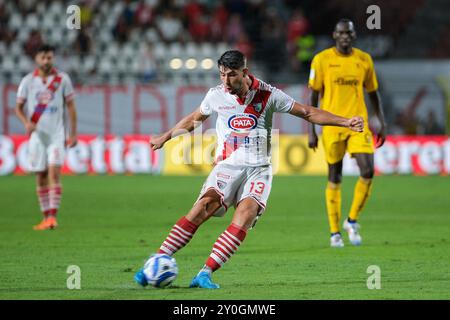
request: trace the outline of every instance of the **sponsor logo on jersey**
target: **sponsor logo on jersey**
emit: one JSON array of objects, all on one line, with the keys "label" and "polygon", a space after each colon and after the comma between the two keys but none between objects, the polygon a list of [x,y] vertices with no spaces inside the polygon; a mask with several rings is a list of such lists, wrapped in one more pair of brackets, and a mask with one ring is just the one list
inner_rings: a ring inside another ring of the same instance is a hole
[{"label": "sponsor logo on jersey", "polygon": [[338,77],[335,81],[334,79],[334,83],[338,85],[351,86],[357,86],[359,82],[357,79],[351,78]]},{"label": "sponsor logo on jersey", "polygon": [[232,110],[236,109],[236,106],[232,105],[234,106],[219,106],[219,108],[217,109],[222,110]]},{"label": "sponsor logo on jersey", "polygon": [[40,106],[39,105],[35,107],[35,111],[37,112],[44,113],[56,113],[58,110],[59,109],[55,106],[48,106],[50,107]]},{"label": "sponsor logo on jersey", "polygon": [[239,132],[248,131],[253,129],[256,128],[257,124],[257,119],[254,115],[250,114],[244,114],[246,113],[242,114],[237,114],[230,117],[228,121],[228,126],[235,131]]},{"label": "sponsor logo on jersey", "polygon": [[39,92],[36,95],[36,99],[38,103],[39,104],[44,105],[48,105],[53,98],[54,96],[52,92],[47,90]]}]

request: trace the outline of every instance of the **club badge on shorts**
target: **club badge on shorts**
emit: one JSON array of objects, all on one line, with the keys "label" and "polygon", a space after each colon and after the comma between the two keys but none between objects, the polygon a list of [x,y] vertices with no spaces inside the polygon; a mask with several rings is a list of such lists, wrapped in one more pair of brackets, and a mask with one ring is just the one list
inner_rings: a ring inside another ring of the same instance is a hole
[{"label": "club badge on shorts", "polygon": [[227,183],[226,182],[221,180],[217,180],[217,185],[220,190],[222,190],[226,187]]}]

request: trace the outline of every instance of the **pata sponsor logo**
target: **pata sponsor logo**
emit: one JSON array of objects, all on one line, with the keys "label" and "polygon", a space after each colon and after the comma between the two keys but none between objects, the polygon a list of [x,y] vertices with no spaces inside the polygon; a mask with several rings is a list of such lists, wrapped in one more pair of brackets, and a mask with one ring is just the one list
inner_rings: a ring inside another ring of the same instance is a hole
[{"label": "pata sponsor logo", "polygon": [[53,93],[49,91],[44,91],[36,94],[36,98],[39,104],[48,104],[52,99],[53,101]]},{"label": "pata sponsor logo", "polygon": [[247,131],[253,129],[257,126],[257,120],[255,116],[248,114],[237,114],[229,118],[228,125],[230,128],[236,131]]}]

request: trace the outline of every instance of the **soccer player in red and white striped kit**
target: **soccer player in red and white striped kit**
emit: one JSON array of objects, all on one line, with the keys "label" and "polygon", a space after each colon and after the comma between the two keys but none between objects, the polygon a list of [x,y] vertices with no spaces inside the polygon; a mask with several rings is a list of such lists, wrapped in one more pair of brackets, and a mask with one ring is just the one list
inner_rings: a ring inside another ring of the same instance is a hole
[{"label": "soccer player in red and white striped kit", "polygon": [[[197,200],[188,214],[178,220],[161,246],[158,253],[171,256],[186,245],[192,238],[199,226],[213,216],[223,216],[232,204],[236,207],[231,223],[215,242],[211,253],[200,271],[193,279],[189,287],[196,287],[212,289],[220,287],[211,281],[211,274],[225,264],[237,250],[244,240],[248,230],[252,228],[265,209],[272,183],[271,153],[270,142],[273,112],[287,113],[319,125],[331,125],[345,127],[361,133],[364,125],[361,117],[343,118],[317,108],[301,104],[280,90],[267,84],[250,74],[246,65],[246,59],[240,51],[231,50],[224,53],[218,61],[218,65],[222,84],[210,89],[199,108],[179,122],[174,128],[163,134],[151,139],[150,144],[154,150],[161,148],[168,140],[187,131],[192,131],[198,123],[205,121],[214,111],[218,115],[216,126],[217,135],[216,164],[205,182]],[[135,274],[135,280],[142,285],[148,285],[142,268]]]},{"label": "soccer player in red and white striped kit", "polygon": [[29,170],[36,173],[37,194],[41,211],[44,217],[42,222],[32,227],[36,230],[44,230],[53,229],[58,226],[56,217],[59,209],[62,195],[62,185],[60,179],[60,173],[64,160],[66,142],[65,121],[65,109],[67,109],[71,129],[67,143],[68,147],[76,146],[77,141],[76,112],[74,98],[74,90],[69,76],[53,67],[54,55],[55,50],[52,46],[43,44],[37,51],[35,57],[37,68],[23,78],[19,86],[15,111],[17,116],[23,124],[29,137],[28,147],[27,151]]}]

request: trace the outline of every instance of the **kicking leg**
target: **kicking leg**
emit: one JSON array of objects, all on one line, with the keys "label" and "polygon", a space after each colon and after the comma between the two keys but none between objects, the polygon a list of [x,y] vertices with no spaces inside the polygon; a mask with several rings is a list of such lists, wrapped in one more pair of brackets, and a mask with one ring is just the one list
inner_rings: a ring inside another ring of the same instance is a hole
[{"label": "kicking leg", "polygon": [[225,264],[237,250],[246,237],[247,231],[253,224],[260,210],[263,209],[253,198],[249,197],[242,200],[238,205],[231,223],[225,231],[219,236],[214,245],[211,253],[204,266],[197,276],[192,281],[190,287],[196,287],[214,289],[220,286],[211,281],[211,274]]},{"label": "kicking leg", "polygon": [[198,227],[212,216],[221,206],[221,197],[213,190],[208,190],[202,198],[198,200],[188,214],[178,220],[161,246],[158,253],[172,255],[185,246],[192,238]]},{"label": "kicking leg", "polygon": [[[193,207],[187,215],[180,218],[172,228],[168,235],[160,247],[158,254],[166,254],[171,256],[188,244],[188,243],[192,238],[199,226],[210,218],[221,206],[221,197],[215,190],[211,189],[204,194],[194,205]],[[142,268],[134,276],[135,282],[145,287],[148,283]]]}]

